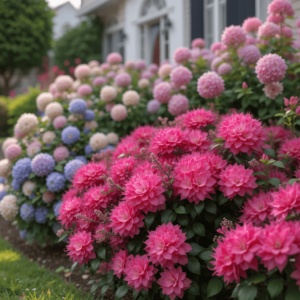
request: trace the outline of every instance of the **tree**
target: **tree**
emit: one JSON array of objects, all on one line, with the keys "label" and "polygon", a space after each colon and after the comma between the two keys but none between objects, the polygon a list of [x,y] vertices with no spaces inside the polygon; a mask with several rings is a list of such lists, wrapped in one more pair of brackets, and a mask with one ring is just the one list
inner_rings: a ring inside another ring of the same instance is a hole
[{"label": "tree", "polygon": [[74,28],[68,28],[65,33],[60,39],[55,42],[54,51],[54,60],[56,65],[61,69],[67,71],[70,67],[76,65],[75,60],[79,58],[82,63],[86,63],[92,60],[101,60],[102,40],[102,36],[103,26],[99,18],[90,18],[82,22]]},{"label": "tree", "polygon": [[26,74],[31,68],[40,66],[43,58],[51,48],[52,42],[52,29],[53,25],[52,20],[54,14],[45,0],[1,0],[0,3],[0,75],[0,82],[4,95],[8,95],[10,90],[14,88],[17,83],[17,79],[13,84],[13,77],[18,73]]}]

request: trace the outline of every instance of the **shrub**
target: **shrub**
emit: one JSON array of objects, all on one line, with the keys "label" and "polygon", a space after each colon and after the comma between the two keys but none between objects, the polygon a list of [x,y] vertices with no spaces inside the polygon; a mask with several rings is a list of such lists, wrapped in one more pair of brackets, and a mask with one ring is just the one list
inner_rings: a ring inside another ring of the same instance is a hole
[{"label": "shrub", "polygon": [[0,126],[1,130],[0,133],[0,137],[6,137],[8,134],[8,123],[7,125],[8,119],[8,111],[6,99],[3,97],[1,97],[0,100]]}]

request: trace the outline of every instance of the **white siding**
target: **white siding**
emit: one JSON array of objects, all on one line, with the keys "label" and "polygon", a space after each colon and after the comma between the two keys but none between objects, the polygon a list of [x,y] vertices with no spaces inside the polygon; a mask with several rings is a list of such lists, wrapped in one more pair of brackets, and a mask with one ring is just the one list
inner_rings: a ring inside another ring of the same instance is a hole
[{"label": "white siding", "polygon": [[184,30],[185,36],[184,34],[185,39],[184,46],[189,47],[190,47],[191,39],[191,0],[184,0]]},{"label": "white siding", "polygon": [[297,39],[299,38],[297,33],[296,22],[297,20],[300,16],[300,0],[290,0],[290,1],[292,4],[295,11],[294,19],[293,20],[289,19],[288,18],[287,23],[292,27],[294,34],[294,38]]}]

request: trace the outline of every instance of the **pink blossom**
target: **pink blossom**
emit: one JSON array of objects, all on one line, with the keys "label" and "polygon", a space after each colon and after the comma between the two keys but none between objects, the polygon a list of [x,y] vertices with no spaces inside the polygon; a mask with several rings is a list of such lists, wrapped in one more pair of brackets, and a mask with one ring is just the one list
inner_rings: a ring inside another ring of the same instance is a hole
[{"label": "pink blossom", "polygon": [[20,145],[18,144],[12,144],[8,146],[5,150],[5,156],[10,160],[14,160],[22,154],[22,149]]},{"label": "pink blossom", "polygon": [[232,67],[229,63],[222,63],[218,68],[218,74],[222,76],[223,76],[231,72],[233,68]]},{"label": "pink blossom", "polygon": [[127,73],[120,73],[122,74],[118,74],[114,79],[116,84],[121,87],[126,87],[131,84],[131,80],[132,80],[130,75]]},{"label": "pink blossom", "polygon": [[281,32],[283,36],[289,39],[292,39],[293,37],[293,31],[290,27],[286,26],[283,27]]},{"label": "pink blossom", "polygon": [[217,73],[213,72],[206,72],[198,79],[197,88],[199,95],[206,99],[211,99],[213,98],[221,95],[225,88],[224,81]]},{"label": "pink blossom", "polygon": [[57,163],[64,160],[69,157],[70,153],[70,152],[67,147],[63,146],[58,146],[60,147],[55,148],[53,154],[53,156],[55,160]]},{"label": "pink blossom", "polygon": [[246,42],[246,35],[242,27],[240,26],[236,26],[232,25],[230,26],[225,28],[222,34],[221,38],[223,43],[228,47],[232,47],[236,48],[239,46],[240,46]]},{"label": "pink blossom", "polygon": [[[174,67],[170,64],[163,64],[165,65],[161,65],[158,71],[158,76],[159,74],[160,79],[163,79],[169,76],[173,68]],[[158,84],[154,84],[155,87]]]},{"label": "pink blossom", "polygon": [[108,238],[108,234],[111,230],[108,223],[104,224],[105,223],[98,223],[98,224],[94,230],[94,236],[93,236],[96,242],[97,243],[101,244],[102,242],[106,242],[107,238]]},{"label": "pink blossom", "polygon": [[199,130],[186,130],[185,133],[186,134],[184,140],[183,147],[182,147],[184,151],[190,152],[197,151],[204,151],[208,150],[211,144],[211,143],[207,138],[208,134],[206,132],[202,132]]},{"label": "pink blossom", "polygon": [[266,22],[260,26],[258,32],[258,38],[268,38],[275,37],[278,33],[279,35],[280,30],[278,26],[274,23],[270,22]]},{"label": "pink blossom", "polygon": [[189,101],[187,97],[181,94],[177,94],[172,96],[168,104],[168,111],[174,116],[176,116],[186,112],[188,110],[189,106]]},{"label": "pink blossom", "polygon": [[222,191],[227,198],[232,199],[237,195],[244,197],[247,192],[248,195],[252,195],[253,191],[257,186],[256,182],[255,184],[256,178],[252,175],[254,170],[247,169],[242,165],[233,164],[235,165],[228,165],[227,168],[220,173],[220,180],[218,183],[220,186],[220,191]]},{"label": "pink blossom", "polygon": [[72,197],[67,197],[67,199],[63,201],[59,212],[60,213],[58,217],[57,218],[63,226],[67,229],[69,229],[73,224],[76,220],[76,217],[81,211],[82,200],[81,199],[74,196]]},{"label": "pink blossom", "polygon": [[143,60],[138,60],[135,64],[135,68],[138,70],[142,70],[146,68],[146,62]]},{"label": "pink blossom", "polygon": [[201,49],[205,47],[205,40],[201,38],[196,38],[192,41],[191,46],[193,48],[199,48]]},{"label": "pink blossom", "polygon": [[217,72],[218,68],[219,65],[224,62],[223,58],[219,56],[218,56],[214,58],[211,63],[211,69],[212,71]]},{"label": "pink blossom", "polygon": [[184,63],[188,61],[191,56],[190,49],[189,49],[186,47],[180,47],[175,50],[173,57],[175,62],[178,63]]},{"label": "pink blossom", "polygon": [[287,140],[283,143],[279,152],[281,154],[289,155],[289,157],[296,159],[299,163],[300,159],[300,138],[293,138],[295,139]]},{"label": "pink blossom", "polygon": [[293,9],[290,2],[287,0],[273,0],[268,6],[268,14],[279,14],[294,15],[291,13],[291,9],[293,12]]},{"label": "pink blossom", "polygon": [[138,142],[140,147],[144,147],[144,146],[149,144],[151,140],[154,136],[158,130],[158,129],[152,126],[148,125],[144,126],[140,126],[135,129],[132,133],[131,136]]},{"label": "pink blossom", "polygon": [[93,250],[93,246],[92,245],[93,241],[90,232],[88,233],[84,231],[80,232],[78,232],[71,236],[69,241],[69,245],[67,246],[68,254],[73,260],[73,262],[78,262],[80,266],[84,264],[85,263],[87,263],[92,259],[96,258],[96,254]]},{"label": "pink blossom", "polygon": [[247,89],[248,87],[247,83],[245,82],[243,82],[242,87],[243,89]]},{"label": "pink blossom", "polygon": [[154,99],[160,102],[161,103],[168,103],[171,97],[171,86],[170,84],[166,82],[162,82],[155,86],[153,92]]},{"label": "pink blossom", "polygon": [[256,45],[257,41],[257,39],[255,37],[251,36],[247,36],[247,39],[245,45]]},{"label": "pink blossom", "polygon": [[178,66],[171,71],[170,75],[171,83],[176,87],[181,87],[181,86],[189,84],[192,78],[192,72],[187,68],[183,66]]},{"label": "pink blossom", "polygon": [[117,184],[121,186],[125,185],[126,181],[129,180],[136,165],[137,165],[137,161],[135,158],[131,157],[126,157],[117,160],[112,167],[110,175],[113,181]]},{"label": "pink blossom", "polygon": [[187,253],[193,249],[189,244],[185,243],[186,239],[186,234],[182,232],[179,225],[174,225],[170,222],[167,224],[163,224],[157,227],[155,231],[150,231],[148,238],[145,243],[147,245],[145,249],[150,257],[150,261],[157,266],[160,265],[165,268],[172,269],[174,268],[174,264],[179,264],[184,265],[188,263]]},{"label": "pink blossom", "polygon": [[205,126],[210,125],[214,124],[216,117],[214,113],[212,111],[208,110],[208,111],[203,108],[199,109],[195,109],[191,111],[190,111],[184,115],[183,124],[187,129],[199,129],[202,127],[207,127]]},{"label": "pink blossom", "polygon": [[213,52],[213,53],[218,50],[221,50],[222,46],[222,42],[214,42],[210,47],[211,52]]},{"label": "pink blossom", "polygon": [[136,140],[131,137],[127,137],[129,138],[123,138],[119,144],[117,146],[113,154],[113,158],[114,160],[118,158],[121,154],[129,156],[130,155],[134,156],[138,151],[138,144]]},{"label": "pink blossom", "polygon": [[283,84],[279,82],[272,82],[274,83],[267,84],[263,89],[265,96],[273,100],[279,95],[282,95],[283,89]]},{"label": "pink blossom", "polygon": [[107,56],[106,61],[109,64],[118,64],[122,63],[122,59],[123,60],[121,55],[119,53],[113,52],[115,53],[111,53]]},{"label": "pink blossom", "polygon": [[53,121],[53,125],[55,129],[59,129],[65,127],[67,123],[68,122],[66,117],[61,115],[56,117],[55,118]]},{"label": "pink blossom", "polygon": [[83,84],[81,85],[80,85],[77,91],[77,92],[79,96],[80,97],[87,96],[91,94],[93,90],[92,87],[88,84]]},{"label": "pink blossom", "polygon": [[93,86],[100,86],[107,82],[107,79],[105,77],[101,76],[98,76],[94,78],[93,81]]},{"label": "pink blossom", "polygon": [[97,224],[97,221],[98,223],[100,219],[99,218],[92,210],[88,209],[85,209],[79,214],[85,218],[77,218],[76,221],[76,231],[83,231],[90,232],[96,228]]},{"label": "pink blossom", "polygon": [[246,33],[254,33],[258,31],[259,26],[263,25],[262,24],[261,20],[255,17],[250,17],[245,20],[244,21],[242,27]]},{"label": "pink blossom", "polygon": [[[276,144],[274,145],[278,146],[284,142],[284,141],[290,137],[291,137],[291,133],[290,131],[283,128],[283,127],[276,125],[278,126],[271,126],[265,127],[263,128],[267,138],[267,142],[271,144]],[[276,148],[278,148],[277,146]]]},{"label": "pink blossom", "polygon": [[127,257],[128,255],[127,250],[120,250],[120,251],[116,253],[114,257],[112,259],[112,265],[111,267],[113,271],[114,269],[114,275],[116,275],[120,280],[121,276],[121,275],[125,275],[124,271]]},{"label": "pink blossom", "polygon": [[271,22],[277,24],[279,24],[285,20],[285,17],[281,15],[269,15],[267,18],[267,22]]},{"label": "pink blossom", "polygon": [[162,294],[167,295],[169,296],[171,300],[174,300],[177,296],[181,299],[183,298],[184,294],[184,290],[189,289],[191,285],[192,281],[190,279],[186,278],[186,273],[181,271],[183,270],[182,269],[179,265],[178,269],[174,268],[170,270],[165,269],[164,272],[160,273],[161,277],[157,282],[162,288]]},{"label": "pink blossom", "polygon": [[247,65],[250,65],[255,63],[260,59],[261,55],[260,50],[254,45],[248,45],[241,48],[239,48],[238,54],[240,59],[244,61],[242,62]]}]

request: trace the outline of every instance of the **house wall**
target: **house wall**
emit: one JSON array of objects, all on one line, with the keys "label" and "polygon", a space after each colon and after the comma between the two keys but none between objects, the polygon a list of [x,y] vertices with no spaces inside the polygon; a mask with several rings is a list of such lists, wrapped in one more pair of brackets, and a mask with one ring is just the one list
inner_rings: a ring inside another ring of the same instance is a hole
[{"label": "house wall", "polygon": [[290,0],[290,1],[292,4],[295,11],[294,19],[288,19],[287,22],[292,27],[294,34],[294,38],[298,40],[299,38],[298,34],[297,33],[296,22],[300,16],[300,0]]},{"label": "house wall", "polygon": [[190,47],[191,39],[191,0],[184,0],[184,42],[184,46],[189,47]]}]

